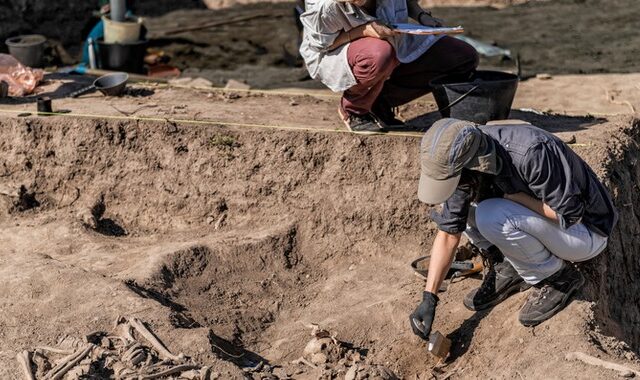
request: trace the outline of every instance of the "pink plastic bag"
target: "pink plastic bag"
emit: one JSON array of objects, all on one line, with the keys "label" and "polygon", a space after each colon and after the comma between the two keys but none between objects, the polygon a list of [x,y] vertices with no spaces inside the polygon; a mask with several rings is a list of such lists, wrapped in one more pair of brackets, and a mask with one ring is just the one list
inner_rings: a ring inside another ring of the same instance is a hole
[{"label": "pink plastic bag", "polygon": [[32,93],[44,76],[44,71],[39,69],[32,69],[21,64],[20,62],[10,55],[4,54],[0,54],[0,81],[6,81],[9,85],[9,96],[23,96]]}]

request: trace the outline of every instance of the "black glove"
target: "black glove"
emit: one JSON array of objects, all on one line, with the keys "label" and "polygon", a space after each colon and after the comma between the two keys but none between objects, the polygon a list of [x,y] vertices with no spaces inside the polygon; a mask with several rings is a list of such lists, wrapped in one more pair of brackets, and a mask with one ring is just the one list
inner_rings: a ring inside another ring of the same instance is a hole
[{"label": "black glove", "polygon": [[433,17],[429,11],[422,11],[418,16],[416,21],[420,24],[424,26],[437,27],[442,27],[444,24],[444,20],[437,18]]},{"label": "black glove", "polygon": [[431,332],[432,325],[435,315],[435,310],[439,300],[436,295],[427,291],[423,291],[423,301],[410,316],[410,322],[413,332],[424,340],[428,340]]}]

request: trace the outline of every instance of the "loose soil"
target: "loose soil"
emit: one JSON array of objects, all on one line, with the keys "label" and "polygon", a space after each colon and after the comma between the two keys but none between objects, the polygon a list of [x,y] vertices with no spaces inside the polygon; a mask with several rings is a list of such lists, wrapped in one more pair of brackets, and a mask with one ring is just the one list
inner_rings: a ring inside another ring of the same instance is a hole
[{"label": "loose soil", "polygon": [[[458,6],[461,2],[434,9],[434,15],[444,19],[451,25],[463,25],[468,36],[512,50],[512,60],[482,58],[481,67],[517,71],[515,57],[519,54],[523,78],[540,74],[631,73],[640,71],[640,64],[636,58],[639,54],[640,36],[636,31],[636,20],[640,19],[640,3],[634,0],[556,0],[529,2],[501,8],[487,6],[479,7]],[[322,88],[321,84],[308,80],[306,71],[301,67],[293,69],[288,66],[295,58],[298,33],[293,18],[293,2],[265,3],[261,2],[211,10],[181,10],[148,20],[147,24],[156,44],[173,57],[172,63],[184,70],[183,76],[200,76],[211,80],[215,85],[223,86],[228,79],[242,80],[257,88],[305,87]],[[211,21],[222,21],[263,14],[267,16],[201,30],[165,36],[162,31],[182,27],[189,27]]]},{"label": "loose soil", "polygon": [[[0,233],[1,288],[6,290],[0,317],[2,378],[17,377],[16,352],[59,342],[64,336],[81,337],[93,331],[109,331],[117,315],[136,316],[148,324],[173,352],[182,352],[202,364],[212,365],[223,378],[262,377],[242,370],[263,361],[280,368],[271,373],[309,379],[344,375],[352,361],[332,361],[317,369],[291,362],[302,355],[315,322],[363,356],[368,369],[383,366],[406,378],[428,378],[442,374],[456,378],[547,378],[610,378],[611,371],[563,360],[566,352],[580,351],[637,367],[638,292],[630,279],[640,270],[632,237],[639,227],[633,208],[637,173],[633,163],[639,123],[631,117],[611,116],[597,118],[539,114],[519,111],[513,113],[570,140],[575,137],[574,149],[588,161],[611,189],[623,217],[608,250],[595,262],[580,267],[589,277],[589,286],[564,312],[533,330],[518,324],[516,315],[527,294],[518,294],[487,313],[469,313],[460,302],[464,294],[481,282],[477,277],[455,283],[442,295],[435,327],[455,341],[449,361],[440,366],[408,328],[407,317],[418,301],[423,282],[413,276],[408,263],[428,251],[436,227],[426,218],[427,208],[416,200],[418,137],[396,135],[364,137],[341,133],[332,117],[336,99],[323,97],[228,93],[156,88],[145,98],[135,88],[119,100],[93,95],[73,101],[56,101],[53,106],[72,107],[75,114],[95,113],[101,108],[117,119],[63,116],[2,119],[0,146]],[[283,130],[126,119],[117,109],[130,111],[155,102],[139,114],[194,119],[227,115],[227,120],[309,127],[308,131]],[[432,103],[408,105],[403,116],[426,124],[434,115],[419,118]],[[105,209],[91,229],[86,217],[99,199]],[[276,115],[266,109],[262,120],[255,111],[270,106],[281,111]],[[33,106],[18,104],[4,109],[29,109]],[[208,104],[210,114],[197,113]]]},{"label": "loose soil", "polygon": [[[438,363],[409,329],[407,317],[418,302],[423,284],[408,267],[413,259],[428,252],[436,229],[426,216],[428,208],[416,200],[419,134],[438,117],[430,95],[398,110],[410,127],[391,135],[366,137],[347,134],[335,117],[336,98],[305,77],[304,69],[287,67],[282,48],[296,43],[290,3],[241,5],[230,9],[181,11],[148,21],[152,34],[160,35],[160,29],[264,12],[271,16],[197,32],[164,37],[154,43],[169,52],[187,76],[205,76],[218,86],[232,78],[248,81],[253,87],[278,88],[299,93],[224,92],[211,88],[188,89],[158,85],[132,85],[122,98],[104,98],[98,93],[71,100],[64,96],[91,80],[75,76],[50,76],[38,94],[52,96],[55,110],[71,110],[71,116],[17,117],[17,113],[36,110],[32,98],[4,101],[0,126],[0,284],[0,378],[18,378],[17,352],[111,330],[118,316],[136,317],[146,322],[174,353],[183,353],[199,364],[212,366],[221,378],[342,378],[357,362],[361,377],[382,378],[385,368],[404,378],[612,378],[616,372],[564,359],[566,352],[579,351],[635,368],[640,368],[640,293],[635,279],[640,271],[636,238],[640,225],[636,209],[640,176],[636,163],[640,139],[638,74],[564,75],[560,73],[640,71],[632,57],[638,52],[615,41],[635,41],[629,29],[640,8],[632,1],[586,1],[535,2],[504,8],[437,8],[437,14],[465,26],[472,36],[519,50],[526,75],[545,71],[554,75],[551,80],[533,79],[521,83],[513,114],[561,136],[589,163],[611,191],[622,216],[606,251],[596,259],[578,267],[588,278],[587,286],[563,312],[534,329],[519,325],[516,314],[528,294],[517,294],[488,312],[474,313],[464,309],[460,299],[482,279],[468,278],[452,284],[442,297],[434,327],[453,340],[451,355],[445,363]],[[303,355],[315,324],[329,331],[343,346],[327,353],[327,362],[315,368],[295,361]],[[513,62],[483,61],[485,67],[513,68]],[[616,36],[605,27],[619,25]],[[261,361],[269,366],[254,370]]]}]

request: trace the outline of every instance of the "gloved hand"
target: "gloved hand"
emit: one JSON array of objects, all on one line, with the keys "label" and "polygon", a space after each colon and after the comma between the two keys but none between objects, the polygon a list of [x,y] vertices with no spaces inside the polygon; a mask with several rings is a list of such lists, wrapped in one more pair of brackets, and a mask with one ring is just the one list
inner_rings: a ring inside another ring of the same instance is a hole
[{"label": "gloved hand", "polygon": [[442,27],[444,24],[444,20],[437,18],[433,17],[429,11],[424,11],[419,14],[417,22],[418,21],[422,26],[438,27]]},{"label": "gloved hand", "polygon": [[435,315],[435,310],[439,300],[436,295],[427,291],[423,291],[423,301],[410,316],[410,322],[413,332],[424,340],[428,340],[431,332],[432,325]]}]

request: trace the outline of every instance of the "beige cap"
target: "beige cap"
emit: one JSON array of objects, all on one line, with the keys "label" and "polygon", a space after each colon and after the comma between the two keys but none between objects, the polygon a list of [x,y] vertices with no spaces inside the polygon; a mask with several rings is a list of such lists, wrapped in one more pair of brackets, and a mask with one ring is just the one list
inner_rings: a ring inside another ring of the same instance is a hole
[{"label": "beige cap", "polygon": [[482,133],[474,123],[455,119],[448,118],[437,121],[424,135],[421,143],[420,152],[421,172],[418,189],[418,197],[420,201],[429,204],[439,204],[445,202],[454,192],[459,182],[461,172],[464,166],[472,161],[476,155],[483,139]]}]

